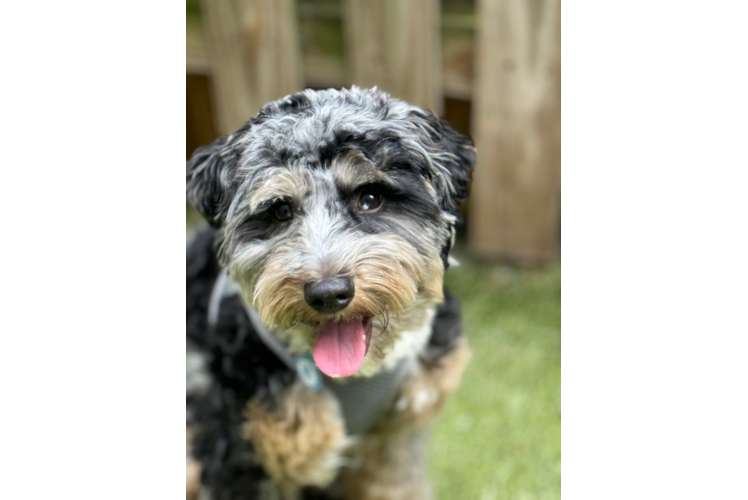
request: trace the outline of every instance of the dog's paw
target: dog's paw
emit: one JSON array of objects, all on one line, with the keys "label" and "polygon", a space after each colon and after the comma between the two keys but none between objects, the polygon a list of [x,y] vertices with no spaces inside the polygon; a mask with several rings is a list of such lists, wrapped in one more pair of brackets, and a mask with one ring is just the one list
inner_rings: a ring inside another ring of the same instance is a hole
[{"label": "dog's paw", "polygon": [[429,364],[419,363],[415,371],[404,381],[393,409],[395,420],[407,425],[422,426],[429,423],[438,416],[449,398],[458,388],[463,374],[472,355],[466,340],[461,337],[450,352]]},{"label": "dog's paw", "polygon": [[431,373],[424,368],[419,366],[406,380],[403,384],[394,405],[394,417],[396,421],[404,425],[422,426],[434,419],[439,413],[443,405],[443,399],[438,387],[431,378]]},{"label": "dog's paw", "polygon": [[345,427],[337,400],[326,389],[314,394],[298,383],[288,389],[282,396],[276,408],[271,410],[265,405],[255,402],[248,405],[246,422],[243,429],[243,437],[251,441],[265,470],[279,485],[294,486],[326,486],[335,478],[342,461],[342,453],[346,445]]}]

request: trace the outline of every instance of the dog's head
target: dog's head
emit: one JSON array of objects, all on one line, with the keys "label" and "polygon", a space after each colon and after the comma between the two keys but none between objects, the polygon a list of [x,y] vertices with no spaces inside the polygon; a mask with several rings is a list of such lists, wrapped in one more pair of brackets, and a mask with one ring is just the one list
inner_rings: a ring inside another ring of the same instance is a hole
[{"label": "dog's head", "polygon": [[378,367],[401,332],[423,326],[428,310],[442,300],[442,281],[461,201],[465,198],[475,159],[473,144],[436,116],[375,90],[354,89],[348,90],[304,91],[269,104],[235,133],[197,150],[187,165],[187,191],[189,200],[221,234],[219,259],[242,288],[245,298],[257,308],[264,322],[295,333],[293,350],[313,349],[314,358],[320,370],[331,376],[347,376],[359,371],[366,357],[368,367]]}]

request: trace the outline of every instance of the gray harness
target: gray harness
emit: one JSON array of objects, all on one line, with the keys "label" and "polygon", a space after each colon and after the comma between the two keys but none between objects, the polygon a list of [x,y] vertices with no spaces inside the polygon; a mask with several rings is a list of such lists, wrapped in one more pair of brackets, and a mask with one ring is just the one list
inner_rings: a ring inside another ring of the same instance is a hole
[{"label": "gray harness", "polygon": [[363,434],[371,428],[384,410],[391,403],[413,362],[412,358],[407,358],[400,362],[398,366],[391,370],[384,370],[372,377],[350,377],[343,379],[333,379],[322,374],[317,367],[309,354],[301,356],[290,353],[287,348],[262,322],[258,312],[244,300],[237,285],[229,280],[227,271],[223,268],[217,278],[210,297],[208,313],[208,324],[211,329],[217,325],[221,301],[226,297],[238,295],[253,326],[259,337],[273,353],[291,369],[308,389],[314,392],[320,391],[323,385],[336,395],[340,403],[348,435]]}]

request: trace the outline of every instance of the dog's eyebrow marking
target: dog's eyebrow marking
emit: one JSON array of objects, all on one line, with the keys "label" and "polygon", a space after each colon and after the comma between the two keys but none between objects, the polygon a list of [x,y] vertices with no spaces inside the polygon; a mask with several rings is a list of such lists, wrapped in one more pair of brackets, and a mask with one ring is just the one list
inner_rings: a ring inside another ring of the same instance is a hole
[{"label": "dog's eyebrow marking", "polygon": [[379,170],[368,160],[364,156],[361,152],[354,152],[343,157],[334,159],[331,166],[337,184],[339,188],[345,191],[353,191],[357,188],[363,185],[379,183],[390,183],[387,174]]},{"label": "dog's eyebrow marking", "polygon": [[263,172],[260,178],[253,183],[252,192],[249,197],[249,207],[251,212],[255,213],[259,210],[275,200],[280,199],[294,200],[298,201],[304,198],[307,192],[310,183],[303,176],[296,172],[287,168],[279,167],[275,167]]}]

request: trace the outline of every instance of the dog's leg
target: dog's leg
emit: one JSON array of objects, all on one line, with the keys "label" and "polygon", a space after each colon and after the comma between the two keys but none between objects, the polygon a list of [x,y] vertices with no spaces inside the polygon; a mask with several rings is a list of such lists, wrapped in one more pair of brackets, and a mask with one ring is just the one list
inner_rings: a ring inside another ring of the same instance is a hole
[{"label": "dog's leg", "polygon": [[427,474],[427,449],[429,430],[424,428],[415,431],[397,427],[389,427],[386,423],[382,423],[356,446],[351,467],[341,469],[340,483],[346,499],[367,500],[427,500],[432,498],[431,486]]},{"label": "dog's leg", "polygon": [[338,402],[326,389],[314,394],[298,383],[285,391],[271,410],[270,405],[254,401],[248,405],[247,414],[248,420],[243,430],[244,437],[251,441],[265,470],[274,480],[281,490],[283,498],[292,499],[298,497],[301,486],[326,486],[336,477],[341,460],[341,454],[345,445],[345,429]]},{"label": "dog's leg", "polygon": [[405,380],[395,404],[394,411],[392,416],[393,420],[406,427],[419,427],[429,423],[440,413],[449,397],[456,391],[460,384],[462,376],[471,358],[471,352],[465,336],[459,336],[449,351],[436,357],[430,357],[427,352],[419,362],[417,367],[413,374]]}]

